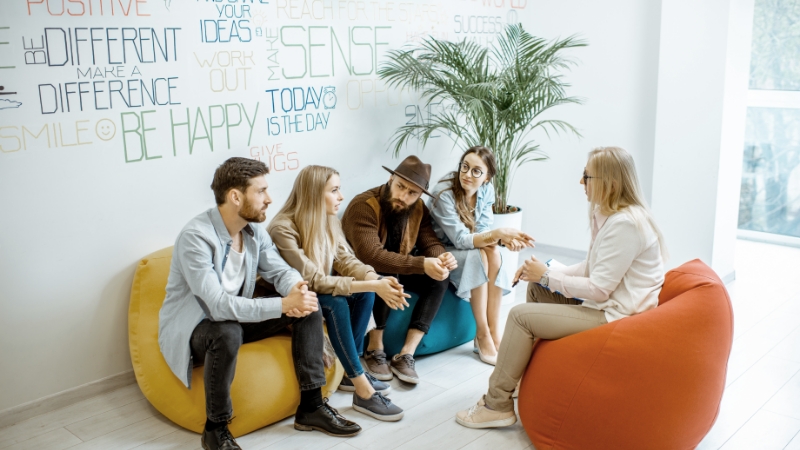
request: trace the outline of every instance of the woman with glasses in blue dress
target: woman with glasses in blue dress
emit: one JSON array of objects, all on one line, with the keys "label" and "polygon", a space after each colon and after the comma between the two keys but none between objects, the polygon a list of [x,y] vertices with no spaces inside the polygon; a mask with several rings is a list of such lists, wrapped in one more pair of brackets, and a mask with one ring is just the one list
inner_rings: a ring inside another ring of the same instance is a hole
[{"label": "woman with glasses in blue dress", "polygon": [[495,193],[491,180],[496,173],[496,162],[491,150],[482,146],[468,148],[460,159],[457,170],[447,175],[434,187],[433,192],[436,197],[431,199],[428,206],[433,220],[434,232],[458,261],[458,268],[450,273],[450,279],[459,297],[470,302],[477,326],[475,342],[475,351],[483,362],[494,366],[501,341],[501,331],[498,325],[502,296],[511,291],[511,281],[503,269],[499,245],[503,245],[515,252],[533,245],[533,237],[513,228],[493,228],[493,209]]}]

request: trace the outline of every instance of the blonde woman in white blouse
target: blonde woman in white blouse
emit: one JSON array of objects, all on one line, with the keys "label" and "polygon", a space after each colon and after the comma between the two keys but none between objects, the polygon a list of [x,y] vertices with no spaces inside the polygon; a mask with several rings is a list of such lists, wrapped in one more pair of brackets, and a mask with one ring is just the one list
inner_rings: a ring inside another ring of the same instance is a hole
[{"label": "blonde woman in white blouse", "polygon": [[472,428],[487,428],[507,426],[516,422],[512,395],[528,364],[535,338],[558,339],[655,308],[664,278],[664,259],[666,255],[663,238],[644,201],[631,155],[619,147],[603,147],[591,151],[583,175],[580,179],[588,199],[592,238],[586,261],[560,269],[551,269],[534,257],[526,261],[514,278],[529,282],[526,304],[515,306],[509,314],[496,366],[490,379],[488,392],[474,407],[456,414],[458,424]]}]

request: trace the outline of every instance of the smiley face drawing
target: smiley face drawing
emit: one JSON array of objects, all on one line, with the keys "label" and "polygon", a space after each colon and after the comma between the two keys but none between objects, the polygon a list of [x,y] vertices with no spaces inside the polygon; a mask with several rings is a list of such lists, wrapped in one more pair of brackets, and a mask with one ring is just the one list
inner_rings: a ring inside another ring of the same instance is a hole
[{"label": "smiley face drawing", "polygon": [[323,86],[323,91],[322,96],[323,94],[322,102],[325,109],[334,109],[336,105],[337,101],[337,97],[335,93],[335,86]]},{"label": "smiley face drawing", "polygon": [[113,139],[116,133],[116,125],[112,120],[108,119],[100,119],[96,124],[95,130],[97,135],[101,140],[106,141]]}]

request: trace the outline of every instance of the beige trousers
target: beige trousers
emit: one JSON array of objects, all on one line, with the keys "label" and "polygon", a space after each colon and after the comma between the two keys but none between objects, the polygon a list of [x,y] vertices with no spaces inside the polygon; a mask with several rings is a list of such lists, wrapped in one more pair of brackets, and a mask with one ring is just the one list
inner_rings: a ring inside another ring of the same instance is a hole
[{"label": "beige trousers", "polygon": [[549,290],[531,282],[528,286],[527,303],[515,306],[509,313],[495,368],[489,380],[489,389],[485,399],[487,406],[496,411],[513,411],[514,407],[512,395],[531,358],[534,340],[538,338],[554,340],[584,331],[607,323],[604,312],[580,306],[580,302]]}]

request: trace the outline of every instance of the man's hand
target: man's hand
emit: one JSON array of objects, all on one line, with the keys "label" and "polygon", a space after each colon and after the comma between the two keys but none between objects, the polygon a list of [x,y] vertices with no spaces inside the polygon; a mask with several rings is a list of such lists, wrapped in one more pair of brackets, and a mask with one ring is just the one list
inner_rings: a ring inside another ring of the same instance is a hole
[{"label": "man's hand", "polygon": [[513,280],[514,284],[520,280],[530,282],[539,282],[542,276],[548,269],[546,265],[531,255],[531,258],[525,261],[523,265],[518,269]]},{"label": "man's hand", "polygon": [[403,287],[395,277],[385,277],[378,281],[379,285],[375,292],[390,308],[402,310],[409,306],[409,305],[405,299],[410,297],[410,295],[405,293]]},{"label": "man's hand", "polygon": [[439,258],[426,257],[424,261],[424,270],[425,274],[435,280],[440,281],[445,280],[449,275],[449,270]]},{"label": "man's hand", "polygon": [[446,252],[438,256],[439,259],[449,271],[455,270],[458,266],[457,262],[454,256],[450,252]]},{"label": "man's hand", "polygon": [[288,296],[282,299],[282,313],[292,317],[303,317],[313,312],[318,310],[318,303],[316,294],[312,291],[308,290],[308,281],[300,281],[292,288]]}]

